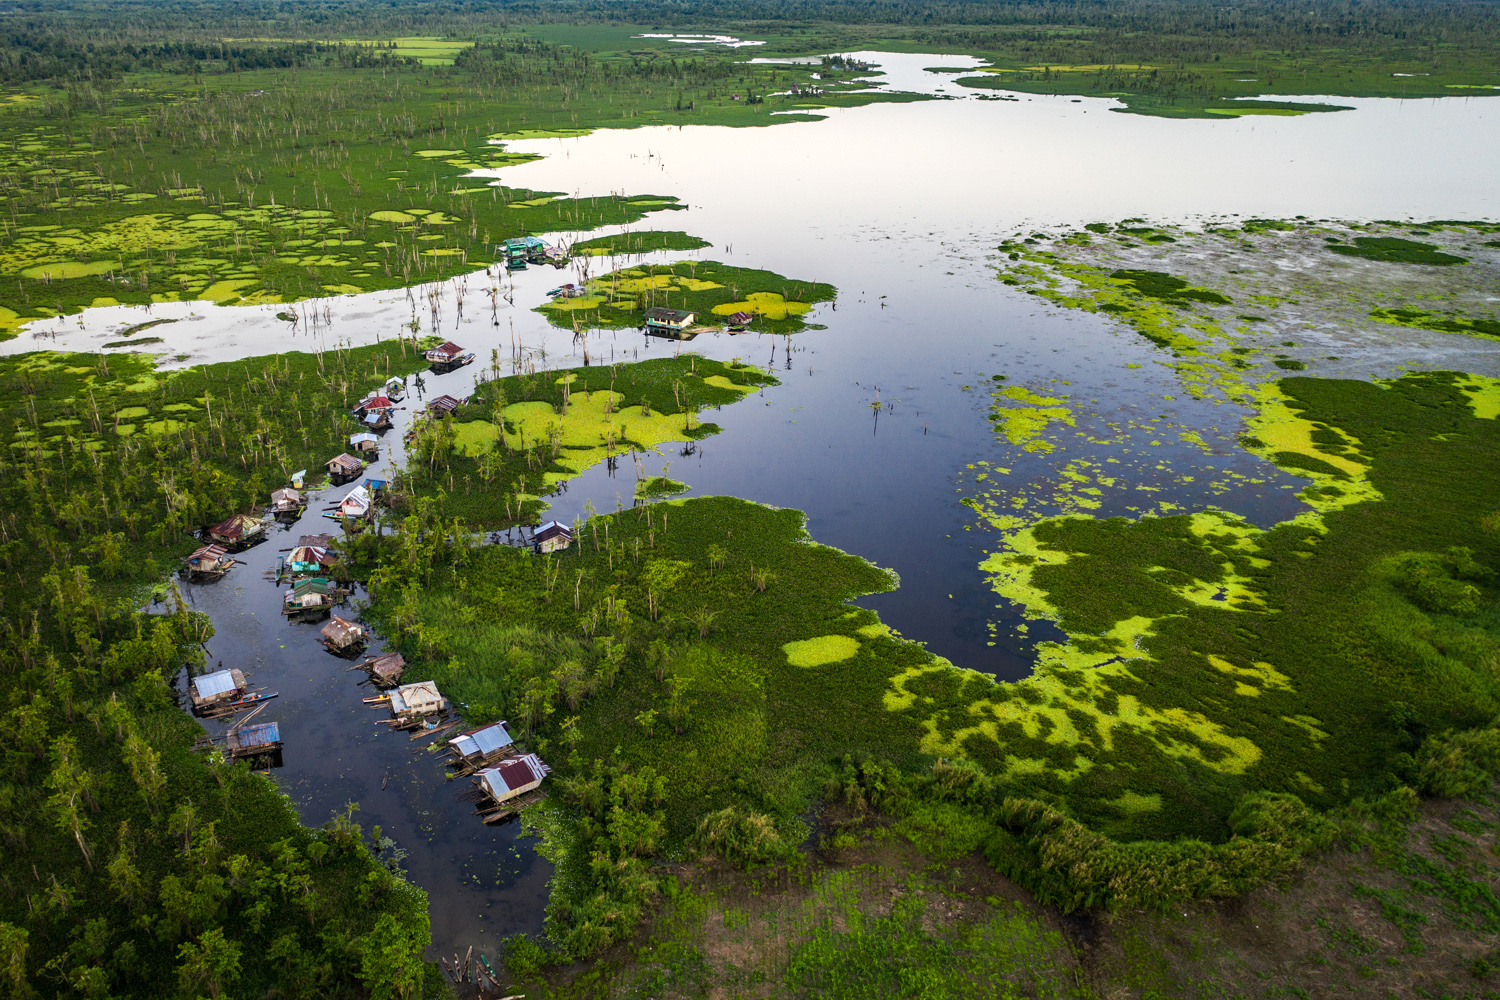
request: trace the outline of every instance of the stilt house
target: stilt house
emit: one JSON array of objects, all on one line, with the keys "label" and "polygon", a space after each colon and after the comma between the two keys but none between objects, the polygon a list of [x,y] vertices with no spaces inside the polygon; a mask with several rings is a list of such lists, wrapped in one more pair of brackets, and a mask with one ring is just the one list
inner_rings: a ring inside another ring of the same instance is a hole
[{"label": "stilt house", "polygon": [[245,675],[239,669],[223,669],[197,677],[189,683],[189,694],[195,711],[202,711],[237,700],[244,695],[247,685]]}]

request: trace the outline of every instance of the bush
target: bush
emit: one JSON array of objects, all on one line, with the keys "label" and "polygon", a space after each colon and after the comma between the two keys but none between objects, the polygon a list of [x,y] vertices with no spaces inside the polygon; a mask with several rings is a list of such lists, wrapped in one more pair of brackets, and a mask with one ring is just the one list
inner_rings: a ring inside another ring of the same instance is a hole
[{"label": "bush", "polygon": [[1500,768],[1500,730],[1493,727],[1446,733],[1430,738],[1424,743],[1417,757],[1417,777],[1420,790],[1426,794],[1446,798],[1474,798],[1487,793]]},{"label": "bush", "polygon": [[804,859],[796,845],[786,841],[777,830],[774,820],[766,814],[741,810],[733,805],[703,817],[692,840],[693,846],[718,854],[730,863],[746,870],[758,865],[798,865]]}]

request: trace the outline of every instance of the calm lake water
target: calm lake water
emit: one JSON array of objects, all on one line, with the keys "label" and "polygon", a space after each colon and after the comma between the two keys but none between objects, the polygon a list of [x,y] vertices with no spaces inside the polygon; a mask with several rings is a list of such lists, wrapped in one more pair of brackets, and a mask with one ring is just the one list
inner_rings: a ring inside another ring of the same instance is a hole
[{"label": "calm lake water", "polygon": [[[1500,101],[1337,100],[1355,110],[1293,118],[1165,120],[1115,113],[1112,101],[1016,95],[1016,100],[982,100],[926,67],[966,65],[953,57],[858,53],[883,65],[887,88],[930,92],[944,99],[828,112],[826,121],[754,129],[646,128],[511,144],[547,158],[494,173],[508,185],[582,196],[626,192],[677,196],[687,210],[659,213],[636,228],[681,229],[711,241],[713,248],[682,256],[774,270],[789,277],[833,283],[841,291],[808,318],[824,327],[786,339],[758,335],[702,335],[689,349],[721,360],[736,357],[771,367],[782,382],[710,417],[725,431],[684,454],[669,448],[648,463],[704,494],[730,494],[807,512],[811,535],[896,571],[901,589],[861,601],[935,653],[1006,680],[1025,676],[1032,642],[1049,636],[1037,623],[1020,635],[1015,612],[990,590],[976,565],[997,542],[962,501],[971,491],[969,466],[986,460],[1012,469],[1010,480],[1045,491],[1070,461],[1103,457],[1068,440],[1053,454],[1025,454],[997,441],[986,419],[988,378],[1003,373],[1008,383],[1067,398],[1081,429],[1137,424],[1111,471],[1185,507],[1218,506],[1267,525],[1296,513],[1299,482],[1233,445],[1245,411],[1192,399],[1145,340],[1101,318],[1053,311],[996,280],[991,259],[1000,240],[1021,231],[1135,217],[1168,223],[1241,217],[1491,219],[1500,214]],[[486,828],[433,761],[359,702],[368,692],[314,641],[317,626],[288,625],[277,614],[280,589],[262,578],[277,550],[332,523],[316,515],[344,490],[324,491],[304,521],[275,542],[255,548],[224,582],[188,589],[193,605],[214,617],[213,655],[281,693],[263,715],[283,723],[286,765],[275,774],[305,820],[313,825],[348,801],[360,802],[358,820],[379,825],[407,851],[410,875],[431,894],[435,957],[471,945],[490,953],[501,935],[540,928],[548,869],[513,825]],[[428,378],[429,394],[464,395],[497,347],[504,359],[516,344],[545,367],[569,367],[583,362],[572,336],[530,311],[571,274],[536,267],[513,277],[480,272],[437,289],[444,305],[434,331],[425,289],[365,294],[298,306],[326,320],[295,329],[273,317],[281,307],[155,306],[153,314],[186,321],[153,329],[189,364],[395,337],[398,326],[417,318],[424,333],[441,332],[482,359],[468,371]],[[141,322],[144,309],[95,309],[0,347],[94,349],[123,323]],[[630,503],[632,472],[613,480],[601,466],[569,483],[553,511],[573,519],[588,501],[601,511]],[[629,331],[589,337],[594,362],[652,357],[680,349]],[[1500,373],[1500,345],[1464,341],[1470,370]],[[1370,375],[1395,371],[1389,356],[1345,357],[1348,372]],[[1104,496],[1098,515],[1135,514],[1139,490]],[[493,282],[512,298],[492,312],[487,291]],[[1199,433],[1209,452],[1178,440],[1178,431]],[[1228,492],[1209,485],[1238,474]]]}]

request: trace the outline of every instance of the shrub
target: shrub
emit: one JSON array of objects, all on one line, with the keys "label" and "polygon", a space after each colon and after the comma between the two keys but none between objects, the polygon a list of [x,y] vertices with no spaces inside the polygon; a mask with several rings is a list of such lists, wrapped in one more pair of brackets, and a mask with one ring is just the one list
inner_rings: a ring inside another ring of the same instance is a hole
[{"label": "shrub", "polygon": [[701,818],[692,842],[695,847],[718,854],[730,863],[746,870],[758,865],[799,865],[803,859],[796,845],[784,840],[771,816],[730,806]]},{"label": "shrub", "polygon": [[1417,757],[1417,778],[1420,790],[1426,794],[1447,798],[1474,798],[1486,793],[1500,769],[1500,730],[1493,727],[1446,733],[1429,738],[1423,745]]}]

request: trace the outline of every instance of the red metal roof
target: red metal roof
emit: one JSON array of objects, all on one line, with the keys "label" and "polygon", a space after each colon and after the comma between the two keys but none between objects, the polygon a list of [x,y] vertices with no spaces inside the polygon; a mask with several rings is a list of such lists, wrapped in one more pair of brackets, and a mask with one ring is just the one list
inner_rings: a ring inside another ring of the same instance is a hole
[{"label": "red metal roof", "polygon": [[509,789],[515,790],[540,779],[539,775],[535,774],[524,758],[519,758],[501,765],[498,769],[498,775]]},{"label": "red metal roof", "polygon": [[445,394],[434,399],[428,403],[428,409],[449,412],[455,409],[460,405],[460,401],[453,396]]},{"label": "red metal roof", "polygon": [[375,409],[388,409],[394,407],[394,403],[386,396],[382,395],[378,395],[368,399],[361,404],[361,408],[368,410]]},{"label": "red metal roof", "polygon": [[450,341],[438,346],[437,350],[449,355],[456,355],[463,352],[463,348]]}]

